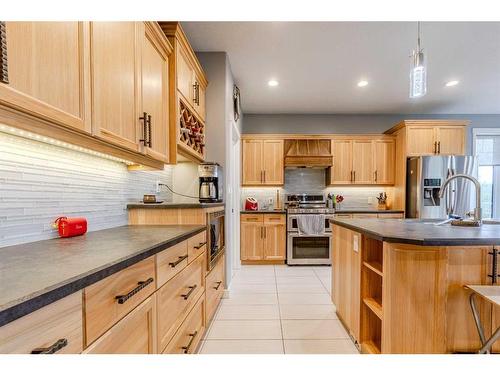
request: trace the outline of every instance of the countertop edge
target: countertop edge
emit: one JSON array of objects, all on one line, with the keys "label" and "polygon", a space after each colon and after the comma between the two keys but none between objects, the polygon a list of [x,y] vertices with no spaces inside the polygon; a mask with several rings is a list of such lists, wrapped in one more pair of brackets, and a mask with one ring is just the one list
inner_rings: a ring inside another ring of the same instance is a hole
[{"label": "countertop edge", "polygon": [[164,209],[191,208],[210,209],[208,208],[225,207],[225,202],[209,203],[172,203],[166,202],[164,203],[152,203],[148,204],[142,203],[131,203],[127,204],[127,210],[134,209]]},{"label": "countertop edge", "polygon": [[122,259],[101,269],[98,269],[75,279],[65,284],[57,286],[53,289],[49,291],[27,299],[5,309],[0,311],[0,327],[42,308],[101,280],[130,266],[171,247],[207,229],[203,225],[198,228],[193,229],[183,234],[158,244],[147,249],[142,250],[126,259]]},{"label": "countertop edge", "polygon": [[499,241],[496,239],[427,239],[412,239],[397,237],[392,237],[380,235],[379,233],[368,230],[336,219],[331,219],[330,222],[336,225],[364,234],[373,239],[384,242],[393,243],[407,244],[421,246],[492,246],[497,245]]}]

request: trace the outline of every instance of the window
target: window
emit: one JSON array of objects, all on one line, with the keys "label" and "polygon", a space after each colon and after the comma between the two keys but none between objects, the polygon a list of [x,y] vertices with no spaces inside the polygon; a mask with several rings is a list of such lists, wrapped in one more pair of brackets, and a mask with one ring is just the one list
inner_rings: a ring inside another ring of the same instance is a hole
[{"label": "window", "polygon": [[481,129],[477,128],[473,129],[474,149],[474,153],[478,158],[479,165],[478,172],[478,178],[481,185],[481,202],[483,218],[500,218],[500,129]]}]

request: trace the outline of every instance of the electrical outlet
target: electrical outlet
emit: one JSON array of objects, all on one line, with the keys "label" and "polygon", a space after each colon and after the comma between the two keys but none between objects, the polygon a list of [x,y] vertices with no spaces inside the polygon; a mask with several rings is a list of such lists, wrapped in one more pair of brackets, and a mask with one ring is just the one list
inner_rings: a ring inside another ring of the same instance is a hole
[{"label": "electrical outlet", "polygon": [[160,180],[157,180],[155,184],[155,191],[156,193],[160,193],[161,191],[160,182],[161,184]]},{"label": "electrical outlet", "polygon": [[367,200],[368,204],[372,204],[373,203],[373,199],[372,198],[374,197],[368,197]]}]

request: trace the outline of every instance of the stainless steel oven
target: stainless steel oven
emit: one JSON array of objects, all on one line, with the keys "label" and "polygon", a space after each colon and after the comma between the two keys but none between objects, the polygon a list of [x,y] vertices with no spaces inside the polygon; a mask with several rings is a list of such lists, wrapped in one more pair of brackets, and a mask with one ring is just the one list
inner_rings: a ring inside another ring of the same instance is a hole
[{"label": "stainless steel oven", "polygon": [[207,214],[207,233],[208,237],[207,262],[207,266],[209,271],[214,267],[218,260],[224,252],[225,248],[225,239],[224,214],[224,210],[220,210],[222,211],[212,212]]}]

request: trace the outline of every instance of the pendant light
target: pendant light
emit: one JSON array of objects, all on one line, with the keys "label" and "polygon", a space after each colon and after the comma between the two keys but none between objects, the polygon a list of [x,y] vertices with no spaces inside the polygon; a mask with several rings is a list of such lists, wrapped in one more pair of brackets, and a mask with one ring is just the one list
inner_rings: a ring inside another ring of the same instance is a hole
[{"label": "pendant light", "polygon": [[425,95],[427,91],[427,72],[426,61],[420,41],[420,21],[417,24],[418,33],[417,42],[417,49],[413,51],[411,56],[412,64],[410,74],[410,85],[409,98],[416,98],[421,97]]}]

